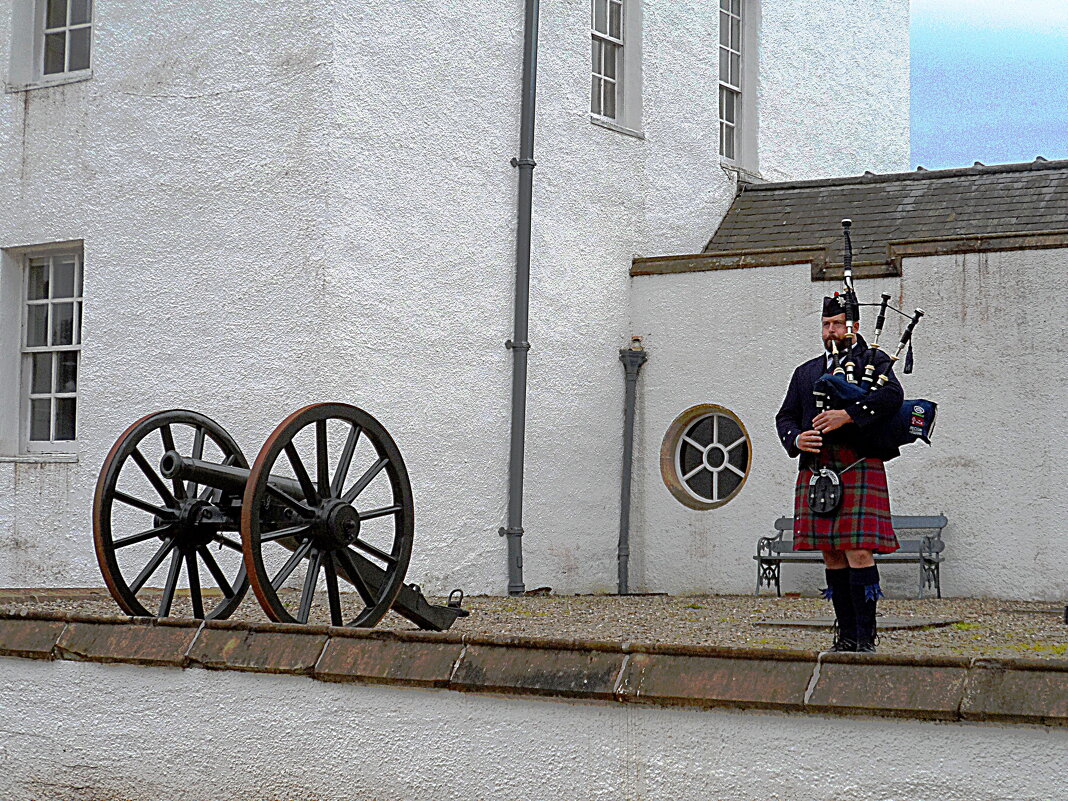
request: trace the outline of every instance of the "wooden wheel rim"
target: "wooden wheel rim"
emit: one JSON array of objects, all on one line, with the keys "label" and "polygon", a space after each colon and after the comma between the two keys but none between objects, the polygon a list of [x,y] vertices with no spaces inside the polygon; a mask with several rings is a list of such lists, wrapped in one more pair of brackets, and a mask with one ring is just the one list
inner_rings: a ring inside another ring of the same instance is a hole
[{"label": "wooden wheel rim", "polygon": [[[219,424],[204,415],[193,411],[177,409],[153,413],[143,417],[132,424],[119,436],[103,462],[95,490],[92,515],[94,547],[103,578],[110,593],[119,606],[127,615],[154,617],[160,616],[149,610],[137,597],[140,588],[134,591],[119,565],[112,526],[112,517],[118,481],[123,469],[141,443],[152,433],[174,425],[185,425],[203,429],[204,435],[232,459],[235,466],[247,468],[247,461],[236,442]],[[249,586],[243,559],[230,584],[233,594],[229,597],[224,597],[205,615],[203,619],[220,620],[228,618],[239,605]],[[211,574],[210,570],[199,573],[200,576]]]},{"label": "wooden wheel rim", "polygon": [[[306,623],[290,612],[279,596],[278,591],[293,571],[276,587],[264,563],[261,537],[282,530],[262,531],[262,509],[269,496],[267,480],[275,464],[300,432],[309,426],[332,420],[344,420],[363,437],[371,442],[380,459],[388,460],[382,469],[388,476],[394,504],[401,508],[395,517],[393,544],[389,554],[395,563],[386,570],[388,577],[370,602],[361,588],[365,609],[345,626],[372,627],[387,614],[401,589],[410,559],[414,532],[414,503],[409,477],[397,444],[376,418],[358,407],[339,403],[321,403],[303,407],[286,418],[268,438],[252,466],[242,502],[241,532],[245,564],[252,589],[268,617],[275,622]],[[332,605],[337,596],[327,568],[327,586]],[[331,486],[337,482],[337,470],[329,469]],[[313,558],[307,551],[298,561],[298,565]],[[330,612],[335,626],[339,624],[333,605]],[[323,554],[331,548],[315,546],[313,550]],[[346,571],[336,571],[335,577],[347,578]],[[345,488],[343,479],[337,493]],[[337,551],[332,551],[332,558],[337,559]]]}]

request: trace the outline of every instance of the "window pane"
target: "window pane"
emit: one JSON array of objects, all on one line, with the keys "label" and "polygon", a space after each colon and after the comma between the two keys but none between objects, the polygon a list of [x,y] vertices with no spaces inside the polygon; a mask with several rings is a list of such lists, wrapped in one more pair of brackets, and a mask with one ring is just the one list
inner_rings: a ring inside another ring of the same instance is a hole
[{"label": "window pane", "polygon": [[65,55],[65,33],[58,33],[45,35],[45,50],[44,73],[49,74],[60,73],[64,71],[65,65],[64,57]]},{"label": "window pane", "polygon": [[73,303],[53,304],[51,330],[52,334],[51,345],[68,345],[73,344]]},{"label": "window pane", "polygon": [[[717,500],[721,500],[725,498],[732,492],[736,490],[742,478],[732,471],[724,470],[719,473],[717,478],[718,486],[718,495]],[[58,417],[57,419],[57,427],[58,425]]]},{"label": "window pane", "polygon": [[595,114],[601,114],[601,79],[593,75],[591,86],[591,112]]},{"label": "window pane", "polygon": [[592,69],[593,73],[600,74],[602,71],[602,42],[598,39],[594,38],[592,41],[591,57],[592,61]]},{"label": "window pane", "polygon": [[724,129],[723,156],[731,159],[735,158],[735,127],[725,124]]},{"label": "window pane", "polygon": [[723,119],[730,124],[736,122],[736,94],[728,90],[723,90],[724,94],[724,100],[722,108],[723,112]]},{"label": "window pane", "polygon": [[605,80],[604,85],[603,115],[614,119],[616,116],[616,83]]},{"label": "window pane", "polygon": [[76,398],[56,398],[55,441],[67,441],[75,439],[75,428]]},{"label": "window pane", "polygon": [[74,71],[88,69],[90,65],[90,42],[91,28],[86,27],[70,31],[70,50],[69,71]]},{"label": "window pane", "polygon": [[52,354],[48,353],[36,353],[31,355],[32,365],[31,394],[49,394],[52,390]]},{"label": "window pane", "polygon": [[735,86],[740,86],[740,56],[731,53],[730,58],[730,76],[729,83]]},{"label": "window pane", "polygon": [[609,9],[609,32],[611,36],[622,39],[621,19],[622,13],[622,7],[620,3],[611,2]]},{"label": "window pane", "polygon": [[39,304],[27,306],[27,326],[26,345],[30,347],[44,346],[48,344],[47,340],[48,330],[48,304]]},{"label": "window pane", "polygon": [[56,380],[56,393],[72,393],[77,391],[78,351],[62,351],[57,353]]},{"label": "window pane", "polygon": [[736,15],[741,16],[741,0],[730,0],[730,10]]},{"label": "window pane", "polygon": [[53,298],[67,298],[74,297],[75,291],[75,263],[72,258],[70,261],[56,261],[53,266]]},{"label": "window pane", "polygon": [[46,28],[57,28],[64,27],[67,23],[67,4],[66,0],[48,0],[47,7]]},{"label": "window pane", "polygon": [[735,18],[731,18],[730,23],[730,42],[732,49],[739,51],[741,50],[740,43],[740,21]]},{"label": "window pane", "polygon": [[730,32],[729,28],[730,24],[730,16],[722,11],[720,14],[720,44],[724,46],[730,46]]},{"label": "window pane", "polygon": [[29,275],[28,300],[44,299],[48,297],[49,283],[49,279],[48,264],[46,260],[34,260],[30,261]]},{"label": "window pane", "polygon": [[595,30],[601,33],[606,33],[607,29],[606,20],[607,12],[606,8],[607,0],[594,0],[593,11],[593,26]]},{"label": "window pane", "polygon": [[91,17],[91,0],[71,0],[70,17],[70,24],[73,25],[88,23]]},{"label": "window pane", "polygon": [[729,51],[722,48],[719,49],[719,77],[721,81],[728,82],[730,77],[729,72]]},{"label": "window pane", "polygon": [[75,338],[75,344],[81,344],[82,307],[83,307],[82,302],[77,302],[76,304]]},{"label": "window pane", "polygon": [[720,8],[723,10],[730,10],[730,0],[720,0]]},{"label": "window pane", "polygon": [[605,42],[604,46],[605,50],[604,71],[605,76],[611,78],[616,78],[616,67],[618,60],[618,53],[620,49],[618,45]]},{"label": "window pane", "polygon": [[31,407],[30,433],[29,438],[34,441],[50,441],[50,433],[51,400],[47,399],[34,399],[30,401]]}]

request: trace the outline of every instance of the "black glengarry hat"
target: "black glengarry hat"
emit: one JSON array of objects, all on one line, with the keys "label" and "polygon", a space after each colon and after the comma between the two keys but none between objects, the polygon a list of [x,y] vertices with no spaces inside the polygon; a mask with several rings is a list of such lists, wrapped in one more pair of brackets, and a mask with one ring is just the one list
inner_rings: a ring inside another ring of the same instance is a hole
[{"label": "black glengarry hat", "polygon": [[832,297],[823,297],[822,317],[831,317],[846,313],[846,308],[844,300],[837,294]]}]

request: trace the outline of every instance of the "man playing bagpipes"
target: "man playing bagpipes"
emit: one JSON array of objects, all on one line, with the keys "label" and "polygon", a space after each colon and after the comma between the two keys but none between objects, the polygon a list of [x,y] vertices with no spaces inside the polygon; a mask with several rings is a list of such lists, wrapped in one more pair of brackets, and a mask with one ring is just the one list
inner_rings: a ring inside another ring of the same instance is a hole
[{"label": "man playing bagpipes", "polygon": [[900,455],[900,445],[922,438],[929,443],[936,405],[928,401],[904,401],[903,389],[892,369],[923,312],[917,309],[894,356],[889,356],[877,346],[890,296],[883,295],[874,345],[870,348],[859,334],[859,305],[852,287],[849,224],[846,220],[846,293],[823,299],[822,334],[824,353],[800,365],[794,372],[776,420],[779,438],[790,457],[801,457],[795,491],[794,549],[822,551],[828,588],[823,593],[832,601],[836,617],[835,637],[831,650],[875,652],[876,604],[881,594],[878,569],[872,554],[895,552],[899,547],[892,525],[884,461]]}]

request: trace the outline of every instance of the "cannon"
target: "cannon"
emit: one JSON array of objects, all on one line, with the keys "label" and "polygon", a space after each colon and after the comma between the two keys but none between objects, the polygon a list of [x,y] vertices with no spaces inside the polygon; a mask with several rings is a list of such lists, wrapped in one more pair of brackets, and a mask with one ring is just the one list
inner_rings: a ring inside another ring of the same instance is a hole
[{"label": "cannon", "polygon": [[[95,490],[92,521],[96,554],[107,588],[123,611],[132,616],[170,616],[184,575],[193,617],[219,621],[233,614],[250,587],[266,614],[273,622],[312,623],[313,609],[334,626],[373,627],[392,609],[424,630],[445,630],[468,612],[461,607],[463,592],[454,589],[446,606],[428,603],[417,585],[404,583],[413,545],[414,505],[409,476],[397,445],[385,428],[367,411],[342,403],[321,403],[303,407],[284,420],[268,438],[251,467],[234,439],[217,423],[201,413],[172,409],[144,416],[120,435],[104,461]],[[338,579],[354,586],[363,609],[346,621]],[[154,576],[164,576],[163,563],[168,563],[158,603],[148,585]],[[316,590],[325,583],[328,610],[315,607]]]}]

